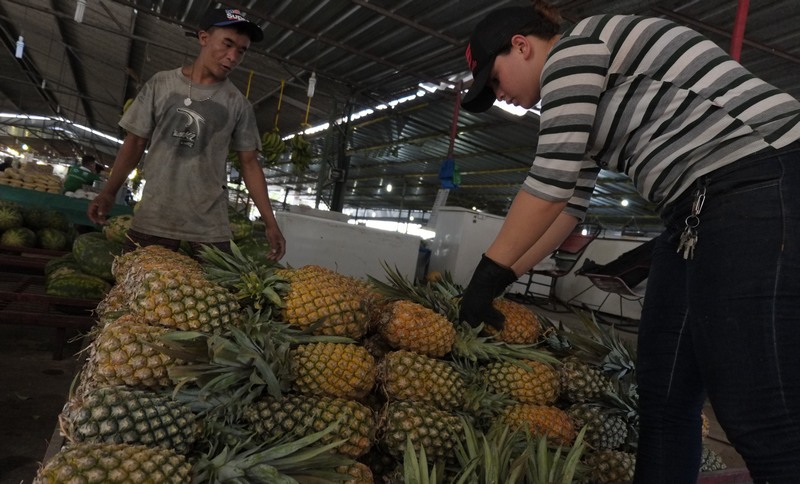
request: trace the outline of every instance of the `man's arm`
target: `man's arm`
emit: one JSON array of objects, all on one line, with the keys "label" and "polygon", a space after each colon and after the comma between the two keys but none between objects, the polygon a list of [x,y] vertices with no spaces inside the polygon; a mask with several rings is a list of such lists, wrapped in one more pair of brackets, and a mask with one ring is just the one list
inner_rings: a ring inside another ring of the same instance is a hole
[{"label": "man's arm", "polygon": [[87,209],[87,215],[89,219],[98,224],[103,224],[116,198],[116,194],[125,182],[128,176],[140,161],[147,145],[149,139],[140,137],[129,132],[125,138],[112,167],[111,173],[102,190],[89,205]]},{"label": "man's arm", "polygon": [[[529,269],[521,267],[531,262],[536,263],[535,256],[552,246],[569,224],[562,219],[556,224],[557,228],[550,232],[550,228],[562,212],[567,202],[552,202],[544,200],[521,190],[516,196],[501,228],[494,241],[486,252],[486,256],[502,266],[522,270],[523,273]],[[529,259],[522,257],[535,246],[538,252],[530,254]],[[566,232],[556,246],[570,233]],[[542,255],[540,259],[553,251],[549,250],[546,254]]]},{"label": "man's arm", "polygon": [[577,218],[571,215],[562,212],[550,226],[545,234],[528,249],[511,267],[517,275],[522,275],[555,251],[573,231],[578,222]]},{"label": "man's arm", "polygon": [[276,261],[281,259],[285,253],[286,246],[285,241],[276,221],[268,194],[268,187],[262,170],[257,158],[257,151],[239,151],[237,155],[241,164],[241,174],[250,195],[266,226],[266,235],[270,245],[270,251],[268,258]]}]

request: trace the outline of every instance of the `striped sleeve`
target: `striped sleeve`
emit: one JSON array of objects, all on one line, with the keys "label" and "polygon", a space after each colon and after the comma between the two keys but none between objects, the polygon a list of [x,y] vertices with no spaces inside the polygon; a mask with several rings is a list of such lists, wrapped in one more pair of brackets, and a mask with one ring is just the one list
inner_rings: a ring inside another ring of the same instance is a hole
[{"label": "striped sleeve", "polygon": [[544,200],[555,201],[568,201],[568,211],[582,219],[589,202],[599,168],[595,162],[586,156],[587,148],[597,112],[600,97],[605,88],[608,67],[611,56],[605,44],[589,37],[572,37],[557,44],[551,52],[542,74],[542,113],[536,157],[523,186],[525,191]]}]

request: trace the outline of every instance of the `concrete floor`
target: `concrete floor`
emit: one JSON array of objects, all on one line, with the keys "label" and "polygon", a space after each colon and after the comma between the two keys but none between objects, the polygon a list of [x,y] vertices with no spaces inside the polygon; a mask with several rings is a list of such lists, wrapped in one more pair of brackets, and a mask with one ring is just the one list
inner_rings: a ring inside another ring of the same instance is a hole
[{"label": "concrete floor", "polygon": [[[70,357],[80,349],[80,341],[68,342],[64,350],[65,357],[60,360],[53,359],[53,348],[56,332],[55,328],[0,324],[0,484],[31,483],[35,475],[56,427],[57,417],[66,400],[73,377],[77,368],[76,358]],[[76,335],[68,334],[68,339]]]},{"label": "concrete floor", "polygon": [[[61,360],[54,359],[53,347],[56,335],[54,328],[0,324],[0,484],[15,484],[31,482],[46,452],[57,423],[57,417],[66,400],[73,377],[78,368],[77,358],[73,357],[80,348],[80,341],[74,339],[75,333],[66,335],[73,341],[67,343]],[[701,481],[718,484],[744,484],[750,482],[742,473],[746,473],[742,459],[729,444],[713,415],[713,410],[709,407],[705,410],[711,421],[711,433],[707,443],[720,455],[731,471],[721,474],[714,479]],[[569,314],[544,312],[569,326],[576,324]],[[635,339],[635,333],[620,332],[625,338]]]}]

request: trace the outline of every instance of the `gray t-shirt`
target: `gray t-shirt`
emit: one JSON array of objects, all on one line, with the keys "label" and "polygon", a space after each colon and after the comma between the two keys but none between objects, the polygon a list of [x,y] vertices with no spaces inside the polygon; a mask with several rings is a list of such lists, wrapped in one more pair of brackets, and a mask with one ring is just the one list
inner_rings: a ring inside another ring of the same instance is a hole
[{"label": "gray t-shirt", "polygon": [[151,235],[195,242],[221,242],[230,240],[231,234],[228,222],[228,199],[226,161],[229,151],[252,151],[260,148],[260,139],[253,109],[250,103],[230,81],[209,85],[191,85],[192,103],[188,106],[184,105],[189,93],[189,82],[179,69],[156,73],[143,87],[118,124],[129,133],[149,139],[148,151],[144,161],[145,185],[141,201],[134,218],[132,229]]}]

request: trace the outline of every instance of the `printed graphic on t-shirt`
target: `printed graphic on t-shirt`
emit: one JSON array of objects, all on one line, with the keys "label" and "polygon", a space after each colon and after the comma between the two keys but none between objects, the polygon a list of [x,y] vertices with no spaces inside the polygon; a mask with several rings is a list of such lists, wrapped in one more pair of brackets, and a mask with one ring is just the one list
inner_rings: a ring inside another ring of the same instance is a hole
[{"label": "printed graphic on t-shirt", "polygon": [[195,111],[185,107],[180,107],[175,110],[185,117],[185,125],[180,129],[173,129],[172,136],[179,139],[179,144],[188,147],[194,147],[200,135],[201,124],[205,124],[205,118]]}]

